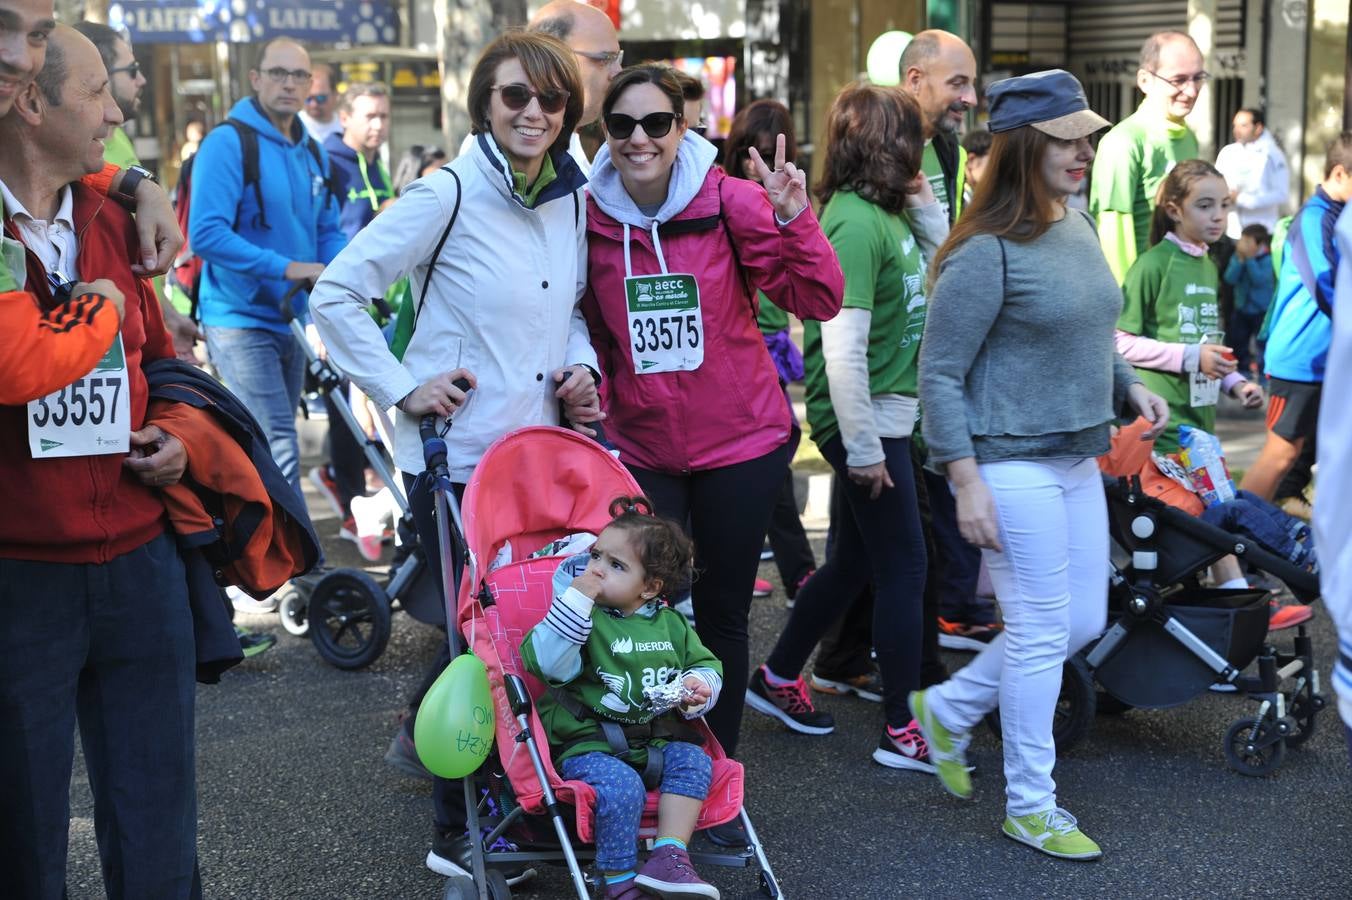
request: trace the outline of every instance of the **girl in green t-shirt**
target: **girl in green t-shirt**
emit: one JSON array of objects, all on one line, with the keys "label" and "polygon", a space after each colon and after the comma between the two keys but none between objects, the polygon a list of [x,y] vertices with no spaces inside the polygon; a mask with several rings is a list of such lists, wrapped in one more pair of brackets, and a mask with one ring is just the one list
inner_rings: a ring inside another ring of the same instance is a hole
[{"label": "girl in green t-shirt", "polygon": [[[596,790],[596,862],[605,879],[605,898],[636,900],[649,895],[718,896],[695,873],[686,850],[711,783],[712,759],[696,743],[681,739],[684,728],[663,718],[669,708],[689,720],[700,716],[717,702],[723,668],[681,615],[661,600],[688,587],[693,567],[693,545],[676,522],[654,516],[651,502],[642,497],[619,497],[610,505],[611,520],[588,551],[565,559],[554,578],[556,597],[544,619],[527,636],[520,649],[526,669],[552,687],[537,706],[559,770],[565,779],[586,782]],[[638,829],[647,794],[640,770],[654,753],[661,753],[657,839],[647,863],[637,872]],[[661,702],[645,689],[667,687],[678,695]],[[617,755],[612,739],[626,747]]]},{"label": "girl in green t-shirt", "polygon": [[1262,388],[1238,374],[1234,352],[1224,343],[1218,294],[1219,275],[1206,250],[1224,234],[1227,216],[1232,203],[1226,181],[1212,165],[1201,160],[1186,160],[1174,168],[1161,184],[1150,232],[1151,248],[1135,260],[1123,284],[1124,302],[1115,343],[1120,354],[1134,365],[1147,388],[1165,398],[1170,408],[1170,424],[1156,444],[1163,453],[1178,449],[1178,426],[1184,423],[1208,432],[1215,431],[1215,405],[1222,390],[1241,400],[1247,408],[1262,404]]}]

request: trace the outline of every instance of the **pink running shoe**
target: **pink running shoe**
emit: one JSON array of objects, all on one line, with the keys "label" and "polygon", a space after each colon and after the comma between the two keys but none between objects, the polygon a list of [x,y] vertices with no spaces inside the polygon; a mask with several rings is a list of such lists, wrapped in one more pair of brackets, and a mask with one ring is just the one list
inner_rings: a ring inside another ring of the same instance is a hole
[{"label": "pink running shoe", "polygon": [[805,734],[824,735],[834,731],[834,718],[828,713],[816,711],[804,680],[800,677],[792,684],[778,685],[770,684],[766,677],[766,665],[760,665],[754,673],[745,694],[745,702],[755,710],[779,720],[792,730]]},{"label": "pink running shoe", "polygon": [[717,900],[721,897],[718,889],[699,878],[694,869],[687,851],[673,845],[667,845],[654,850],[635,878],[634,883],[651,894],[669,900],[676,900],[680,898],[701,897]]}]

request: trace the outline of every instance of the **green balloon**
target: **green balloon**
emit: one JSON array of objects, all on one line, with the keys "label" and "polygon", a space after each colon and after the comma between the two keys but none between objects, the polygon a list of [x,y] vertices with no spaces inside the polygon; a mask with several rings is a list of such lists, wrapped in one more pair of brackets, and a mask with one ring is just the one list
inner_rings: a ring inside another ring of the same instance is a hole
[{"label": "green balloon", "polygon": [[902,31],[890,31],[882,34],[873,42],[867,53],[866,64],[869,80],[876,85],[894,86],[900,83],[899,62],[901,54],[913,37],[910,33]]},{"label": "green balloon", "polygon": [[414,729],[414,741],[419,758],[428,770],[439,777],[450,779],[462,778],[476,771],[490,752],[494,737],[494,711],[486,669],[482,661],[470,653],[464,653],[451,662],[427,692],[417,712]]}]

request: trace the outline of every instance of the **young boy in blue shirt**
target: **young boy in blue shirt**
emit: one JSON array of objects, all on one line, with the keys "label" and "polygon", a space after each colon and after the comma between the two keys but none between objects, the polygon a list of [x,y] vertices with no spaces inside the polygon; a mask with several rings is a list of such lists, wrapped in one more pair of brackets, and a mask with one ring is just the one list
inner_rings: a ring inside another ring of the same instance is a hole
[{"label": "young boy in blue shirt", "polygon": [[[1228,340],[1236,355],[1239,373],[1249,375],[1251,364],[1257,362],[1260,372],[1263,343],[1258,336],[1276,287],[1276,275],[1271,262],[1271,236],[1263,224],[1252,224],[1244,228],[1223,275],[1225,282],[1234,287],[1234,303],[1229,324]],[[1251,341],[1256,343],[1257,355],[1251,348]]]}]

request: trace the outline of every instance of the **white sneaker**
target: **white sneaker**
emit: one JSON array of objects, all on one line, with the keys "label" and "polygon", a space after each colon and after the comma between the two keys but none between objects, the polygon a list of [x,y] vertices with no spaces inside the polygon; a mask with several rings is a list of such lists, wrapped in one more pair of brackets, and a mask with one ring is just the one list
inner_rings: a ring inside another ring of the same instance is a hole
[{"label": "white sneaker", "polygon": [[224,589],[236,611],[248,614],[269,614],[275,612],[278,607],[278,601],[274,595],[262,600],[256,600],[237,586],[230,585]]},{"label": "white sneaker", "polygon": [[390,500],[385,495],[388,494],[388,487],[373,497],[354,497],[350,503],[356,530],[356,543],[362,556],[369,561],[379,561],[381,554],[382,545],[386,531],[386,522],[389,514]]}]

